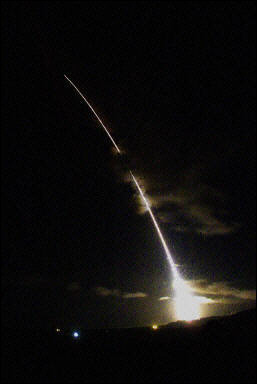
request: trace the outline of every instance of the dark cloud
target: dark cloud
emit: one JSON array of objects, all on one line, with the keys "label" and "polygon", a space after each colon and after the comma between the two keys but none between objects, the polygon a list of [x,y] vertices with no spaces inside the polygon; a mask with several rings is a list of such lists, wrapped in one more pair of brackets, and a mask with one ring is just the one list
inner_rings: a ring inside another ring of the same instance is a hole
[{"label": "dark cloud", "polygon": [[[235,232],[240,228],[240,224],[236,223],[229,217],[225,206],[227,199],[224,193],[210,185],[202,181],[202,167],[193,167],[185,172],[174,185],[168,185],[159,181],[158,185],[153,176],[148,175],[144,178],[139,175],[138,178],[151,206],[154,210],[161,222],[169,224],[172,229],[178,232],[193,232],[208,236],[227,235]],[[136,199],[139,207],[138,212],[143,213],[147,211],[143,201],[137,195]]]},{"label": "dark cloud", "polygon": [[99,286],[94,289],[96,294],[100,296],[120,296],[120,290],[116,289],[109,289],[105,287]]},{"label": "dark cloud", "polygon": [[79,291],[81,288],[81,286],[79,282],[74,282],[70,283],[67,287],[67,290],[70,291]]},{"label": "dark cloud", "polygon": [[94,289],[96,294],[100,296],[105,296],[103,297],[112,296],[120,297],[124,299],[143,298],[149,296],[145,293],[141,292],[126,292],[124,293],[122,292],[118,289],[110,289],[105,287],[99,286]]}]

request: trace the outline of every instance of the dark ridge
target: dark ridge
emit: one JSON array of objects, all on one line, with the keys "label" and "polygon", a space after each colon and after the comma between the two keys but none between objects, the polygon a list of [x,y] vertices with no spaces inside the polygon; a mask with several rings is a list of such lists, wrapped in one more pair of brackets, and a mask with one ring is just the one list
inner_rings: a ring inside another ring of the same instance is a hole
[{"label": "dark ridge", "polygon": [[124,329],[80,330],[80,338],[75,340],[72,336],[72,330],[62,330],[60,334],[53,330],[34,330],[3,329],[2,356],[2,378],[5,383],[43,383],[47,382],[56,383],[64,382],[69,383],[89,382],[94,383],[108,383],[117,382],[126,383],[181,382],[244,382],[248,383],[255,382],[256,376],[256,308],[226,317],[204,319],[206,320],[201,322],[181,325],[174,323],[168,326],[162,326],[155,331],[149,327]]}]

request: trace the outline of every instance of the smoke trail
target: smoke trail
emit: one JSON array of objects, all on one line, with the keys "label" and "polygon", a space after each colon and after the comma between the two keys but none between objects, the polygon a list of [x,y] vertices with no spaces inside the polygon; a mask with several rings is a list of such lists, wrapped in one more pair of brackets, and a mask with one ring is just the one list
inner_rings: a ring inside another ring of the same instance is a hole
[{"label": "smoke trail", "polygon": [[[166,254],[167,258],[172,270],[175,282],[176,281],[181,280],[178,273],[176,266],[170,253],[169,249],[163,236],[159,226],[154,215],[146,198],[138,182],[133,174],[131,170],[129,170],[130,174],[135,185],[140,195],[144,202],[147,209],[152,220],[161,242]],[[91,105],[84,96],[70,79],[65,75],[64,76],[74,88],[83,99],[89,107],[109,137],[112,143],[118,152],[120,154],[122,153],[121,152],[118,146],[114,140],[106,127],[95,111]]]}]

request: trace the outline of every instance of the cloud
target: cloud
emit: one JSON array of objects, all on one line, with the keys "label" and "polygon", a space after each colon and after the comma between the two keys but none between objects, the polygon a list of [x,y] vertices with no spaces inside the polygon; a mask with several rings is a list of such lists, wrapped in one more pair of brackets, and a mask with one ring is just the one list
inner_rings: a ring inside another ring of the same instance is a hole
[{"label": "cloud", "polygon": [[[208,282],[204,279],[199,280],[191,280],[185,281],[193,295],[195,296],[200,303],[205,304],[211,303],[216,304],[241,304],[247,301],[256,301],[256,289],[249,290],[241,289],[233,287],[230,283],[226,282]],[[163,296],[158,299],[159,301],[174,300],[174,298],[169,296]]]},{"label": "cloud", "polygon": [[[192,293],[202,304],[212,303],[219,304],[232,304],[243,303],[246,301],[256,301],[256,289],[249,290],[241,289],[233,287],[230,283],[226,282],[209,282],[203,278],[199,280],[189,280],[184,282],[189,286]],[[111,289],[101,286],[99,286],[94,288],[95,293],[99,296],[106,297],[118,297],[122,299],[133,299],[144,298],[148,297],[148,294],[143,292],[123,292],[118,289]],[[169,296],[163,296],[157,299],[161,301],[173,300],[173,298]],[[75,283],[70,284],[70,290],[76,290],[81,288]]]},{"label": "cloud", "polygon": [[141,292],[137,292],[133,293],[125,293],[121,296],[126,299],[137,298],[143,298],[149,296],[145,293]]},{"label": "cloud", "polygon": [[200,295],[211,296],[213,300],[217,303],[236,303],[240,302],[241,303],[248,300],[252,301],[256,301],[256,289],[249,290],[241,289],[233,287],[230,283],[226,282],[215,282],[209,283],[205,280],[198,280],[194,281],[188,281],[193,293]]},{"label": "cloud", "polygon": [[[202,168],[193,167],[182,174],[176,184],[170,185],[152,180],[152,183],[149,182],[150,177],[143,178],[139,175],[136,176],[144,192],[151,207],[155,212],[161,222],[171,225],[172,229],[178,232],[194,232],[206,236],[214,236],[227,235],[235,232],[239,229],[240,225],[229,218],[226,210],[225,197],[223,193],[208,184],[202,180]],[[142,214],[146,212],[146,207],[140,196],[136,195],[136,199],[139,208],[138,212]]]},{"label": "cloud", "polygon": [[96,287],[95,290],[96,294],[100,296],[120,296],[121,294],[119,290],[117,289],[109,289],[105,287],[99,286],[100,287]]},{"label": "cloud", "polygon": [[67,287],[67,290],[70,291],[77,291],[81,289],[80,283],[78,282],[74,282],[70,283]]},{"label": "cloud", "polygon": [[118,289],[110,289],[105,287],[99,286],[94,289],[96,294],[103,297],[112,296],[120,297],[124,299],[139,298],[143,298],[149,296],[145,293],[141,292],[131,292],[133,293],[127,292],[123,293]]},{"label": "cloud", "polygon": [[[215,215],[214,210],[209,207],[198,204],[192,204],[187,207],[186,214],[196,221],[196,232],[206,235],[225,235],[234,232],[238,229],[239,225],[235,223],[227,224],[216,218]],[[197,226],[198,223],[198,228]]]}]

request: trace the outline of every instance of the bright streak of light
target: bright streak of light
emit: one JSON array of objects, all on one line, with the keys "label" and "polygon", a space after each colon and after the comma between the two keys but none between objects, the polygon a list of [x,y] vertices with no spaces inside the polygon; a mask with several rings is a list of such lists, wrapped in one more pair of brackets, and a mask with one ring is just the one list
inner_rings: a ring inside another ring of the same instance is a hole
[{"label": "bright streak of light", "polygon": [[[167,256],[168,260],[170,264],[175,278],[178,274],[176,267],[169,250],[165,240],[162,234],[158,224],[156,220],[148,202],[144,195],[144,194],[135,177],[131,171],[130,172],[131,176],[143,200],[152,220],[156,229]],[[91,105],[84,96],[70,79],[65,75],[64,76],[70,83],[86,103],[94,114],[101,125],[104,129],[108,136],[119,153],[121,153],[121,152],[118,146],[115,142],[108,130],[105,126],[104,124]]]},{"label": "bright streak of light", "polygon": [[158,234],[166,254],[168,260],[170,264],[175,279],[179,277],[178,274],[178,270],[177,272],[176,266],[173,260],[165,240],[162,234],[158,224],[153,213],[147,200],[144,195],[142,190],[132,172],[130,171],[131,176],[143,200],[151,218]]},{"label": "bright streak of light", "polygon": [[71,80],[64,74],[64,76],[70,83],[78,93],[83,99],[86,103],[97,119],[101,125],[104,129],[107,134],[118,152],[118,153],[122,153],[121,152],[119,148],[112,137],[108,130],[93,108],[86,98],[85,97],[79,90]]},{"label": "bright streak of light", "polygon": [[[177,317],[180,320],[192,320],[200,317],[200,304],[191,293],[187,286],[179,274],[168,247],[153,213],[147,200],[138,182],[132,172],[129,170],[131,176],[137,189],[138,189],[140,195],[143,200],[146,207],[152,220],[166,254],[169,263],[174,277],[173,281],[173,285],[175,292],[175,305]],[[122,154],[118,146],[114,140],[106,127],[91,105],[84,96],[70,79],[65,75],[64,76],[74,88],[86,103],[97,119],[105,131],[114,146],[119,154]]]},{"label": "bright streak of light", "polygon": [[160,239],[171,267],[173,274],[173,286],[175,293],[175,306],[176,316],[178,320],[184,320],[189,321],[194,320],[200,318],[200,303],[197,297],[196,297],[191,293],[190,289],[184,281],[180,276],[177,270],[176,265],[173,260],[165,240],[162,234],[158,224],[147,200],[139,184],[131,171],[130,172],[131,176],[143,200],[152,220]]}]

